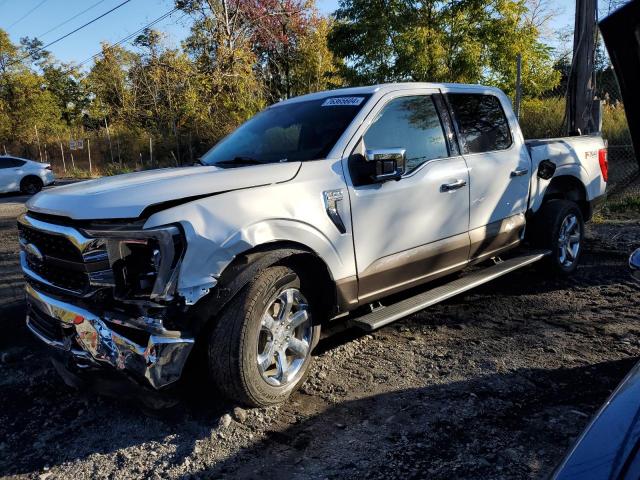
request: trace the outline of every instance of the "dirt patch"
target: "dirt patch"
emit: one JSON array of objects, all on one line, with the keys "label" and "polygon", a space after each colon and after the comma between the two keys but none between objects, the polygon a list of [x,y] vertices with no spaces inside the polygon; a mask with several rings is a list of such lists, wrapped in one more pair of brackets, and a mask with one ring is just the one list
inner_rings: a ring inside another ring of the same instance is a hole
[{"label": "dirt patch", "polygon": [[582,266],[573,278],[549,279],[532,266],[367,335],[349,330],[321,342],[308,383],[283,406],[242,411],[217,400],[214,393],[203,390],[185,395],[186,403],[160,419],[143,414],[133,402],[116,400],[66,388],[45,358],[46,352],[24,329],[15,230],[15,210],[4,208],[0,221],[0,270],[3,280],[0,313],[4,329],[0,342],[0,474],[18,478],[182,478],[186,476],[214,478],[350,478],[535,478],[548,474],[611,391],[640,356],[640,317],[638,313],[638,285],[630,278],[626,262],[632,247],[640,245],[640,221],[606,221],[591,226]]}]

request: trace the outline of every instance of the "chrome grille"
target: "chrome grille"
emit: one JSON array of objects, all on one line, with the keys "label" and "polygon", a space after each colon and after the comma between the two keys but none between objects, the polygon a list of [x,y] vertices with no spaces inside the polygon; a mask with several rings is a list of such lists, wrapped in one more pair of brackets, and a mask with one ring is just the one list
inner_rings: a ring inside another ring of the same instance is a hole
[{"label": "chrome grille", "polygon": [[[89,281],[87,272],[74,270],[64,266],[56,265],[46,261],[41,262],[34,261],[32,257],[27,254],[26,261],[29,269],[50,282],[55,286],[76,291],[80,293],[85,292],[89,285]],[[45,261],[50,257],[45,256]]]},{"label": "chrome grille", "polygon": [[112,275],[105,246],[94,239],[85,237],[80,231],[72,227],[44,222],[30,217],[26,214],[18,219],[19,236],[21,248],[21,264],[27,280],[40,288],[45,287],[47,291],[54,293],[87,296],[93,294],[100,286],[109,286]]},{"label": "chrome grille", "polygon": [[18,230],[20,239],[24,243],[28,243],[35,244],[41,252],[45,255],[69,261],[79,262],[83,261],[82,255],[76,246],[68,239],[59,235],[53,235],[47,232],[41,231],[18,222]]}]

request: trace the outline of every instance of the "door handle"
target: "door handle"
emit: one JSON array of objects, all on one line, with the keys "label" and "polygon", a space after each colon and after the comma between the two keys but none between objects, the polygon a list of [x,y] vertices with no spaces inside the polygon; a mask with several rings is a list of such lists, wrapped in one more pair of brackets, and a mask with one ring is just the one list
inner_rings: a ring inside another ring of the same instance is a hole
[{"label": "door handle", "polygon": [[463,180],[459,179],[454,182],[446,184],[441,185],[440,191],[443,192],[447,192],[457,190],[465,186],[466,186],[467,182]]},{"label": "door handle", "polygon": [[512,171],[510,176],[513,177],[517,177],[526,175],[528,173],[528,169],[519,169]]}]

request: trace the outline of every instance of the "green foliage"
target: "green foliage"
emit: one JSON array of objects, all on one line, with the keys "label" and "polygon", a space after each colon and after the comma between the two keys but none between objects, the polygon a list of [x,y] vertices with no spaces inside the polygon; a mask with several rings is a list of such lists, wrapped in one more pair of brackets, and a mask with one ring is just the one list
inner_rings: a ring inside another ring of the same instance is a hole
[{"label": "green foliage", "polygon": [[[564,135],[563,125],[565,106],[565,99],[558,97],[551,97],[542,99],[526,99],[521,106],[520,124],[526,139],[541,138],[550,138]],[[630,145],[631,141],[623,105],[618,102],[611,103],[605,102],[603,106],[603,137],[608,141],[609,145],[619,146]]]},{"label": "green foliage", "polygon": [[546,138],[558,137],[563,135],[563,124],[565,108],[565,99],[558,97],[551,97],[542,99],[525,99],[521,105],[520,116],[520,125],[525,139]]},{"label": "green foliage", "polygon": [[457,2],[431,1],[417,3],[406,0],[379,1],[357,0],[341,0],[340,8],[336,13],[337,21],[329,35],[330,47],[337,57],[344,59],[343,73],[349,82],[359,84],[406,80],[440,82],[483,83],[499,86],[510,95],[515,91],[516,69],[516,55],[521,53],[523,61],[523,95],[534,97],[558,85],[560,75],[553,68],[551,49],[540,41],[538,28],[528,18],[528,11],[523,0],[462,0]]},{"label": "green foliage", "polygon": [[618,200],[614,201],[607,202],[606,207],[609,211],[614,212],[632,212],[636,213],[640,212],[640,197],[638,196],[628,195],[630,196],[625,196]]},{"label": "green foliage", "polygon": [[28,143],[37,141],[40,135],[54,135],[62,129],[62,121],[58,100],[53,92],[47,89],[46,81],[39,75],[27,69],[23,62],[27,54],[11,43],[7,33],[0,29],[0,139],[14,139],[18,141]]},{"label": "green foliage", "polygon": [[604,138],[608,140],[609,144],[616,145],[631,145],[631,139],[629,130],[623,105],[619,102],[615,102],[613,103],[606,103],[603,107],[603,124],[602,128]]},{"label": "green foliage", "polygon": [[305,33],[299,39],[295,60],[291,68],[291,95],[298,95],[310,92],[314,92],[343,86],[344,81],[340,74],[341,64],[329,48],[327,41],[328,34],[331,28],[331,22],[323,18],[314,18],[313,22]]}]

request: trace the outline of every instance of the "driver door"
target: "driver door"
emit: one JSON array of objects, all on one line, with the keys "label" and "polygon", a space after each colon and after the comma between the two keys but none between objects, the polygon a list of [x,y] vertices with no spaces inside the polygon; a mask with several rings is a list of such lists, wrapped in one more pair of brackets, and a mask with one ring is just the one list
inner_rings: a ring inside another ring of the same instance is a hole
[{"label": "driver door", "polygon": [[418,89],[395,92],[386,96],[378,103],[365,122],[366,128],[352,152],[364,154],[367,150],[395,148],[406,149],[406,171],[399,180],[365,184],[353,180],[356,176],[351,161],[348,181],[358,279],[358,301],[364,303],[433,279],[464,267],[468,261],[470,243],[468,234],[469,220],[469,174],[464,158],[460,155],[454,142],[450,120],[437,90]]}]

